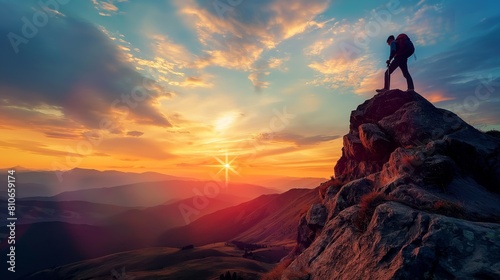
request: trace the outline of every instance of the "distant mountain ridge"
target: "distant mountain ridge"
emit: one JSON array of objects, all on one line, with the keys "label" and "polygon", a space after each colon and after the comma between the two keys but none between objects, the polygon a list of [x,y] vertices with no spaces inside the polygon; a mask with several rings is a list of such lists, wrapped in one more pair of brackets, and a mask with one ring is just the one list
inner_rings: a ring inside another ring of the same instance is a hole
[{"label": "distant mountain ridge", "polygon": [[256,179],[251,178],[245,183],[250,183],[278,190],[282,193],[291,189],[304,188],[312,189],[317,187],[321,183],[328,180],[327,178],[304,177],[302,178],[285,176],[287,177],[277,176],[267,176]]},{"label": "distant mountain ridge", "polygon": [[[184,180],[197,181],[197,179],[175,176],[152,172],[137,173],[116,171],[112,170],[102,171],[91,169],[76,168],[62,173],[57,173],[61,171],[42,171],[18,170],[15,174],[17,185],[17,197],[52,196],[56,195],[62,192],[87,189],[109,187],[144,182],[150,182],[172,180]],[[4,196],[4,192],[0,192]]]},{"label": "distant mountain ridge", "polygon": [[206,193],[206,185],[213,185],[213,182],[205,181],[195,181],[167,180],[169,181],[145,182],[117,186],[63,192],[51,197],[35,197],[29,199],[57,201],[86,201],[105,204],[133,207],[149,207],[159,205],[169,200],[177,200],[189,198],[195,196],[211,196],[215,197],[220,193],[251,199],[263,194],[277,193],[276,190],[270,189],[255,185],[230,183],[227,187],[223,183],[219,184],[217,189],[211,190],[212,192],[218,191],[218,193]]},{"label": "distant mountain ridge", "polygon": [[[26,200],[18,200],[16,203],[16,224],[24,224],[46,222],[65,222],[75,224],[81,224],[96,225],[101,223],[105,219],[126,211],[133,209],[134,208],[112,205],[95,203],[84,201],[48,201]],[[5,220],[8,216],[8,212],[0,212],[0,219]]]}]

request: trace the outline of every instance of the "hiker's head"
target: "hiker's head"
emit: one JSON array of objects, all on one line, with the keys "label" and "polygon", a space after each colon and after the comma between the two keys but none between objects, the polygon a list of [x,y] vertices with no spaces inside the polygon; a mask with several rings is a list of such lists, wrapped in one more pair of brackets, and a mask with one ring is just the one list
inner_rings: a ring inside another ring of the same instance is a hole
[{"label": "hiker's head", "polygon": [[389,46],[392,42],[393,40],[394,42],[395,38],[393,35],[390,35],[387,39],[387,43]]}]

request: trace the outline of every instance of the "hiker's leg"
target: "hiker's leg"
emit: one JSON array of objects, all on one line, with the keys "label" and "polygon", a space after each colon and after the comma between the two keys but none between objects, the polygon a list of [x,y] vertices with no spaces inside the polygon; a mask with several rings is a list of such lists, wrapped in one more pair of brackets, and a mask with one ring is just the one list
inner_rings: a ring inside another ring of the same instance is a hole
[{"label": "hiker's leg", "polygon": [[408,70],[407,63],[407,59],[403,59],[400,64],[400,68],[402,72],[404,77],[406,78],[407,82],[408,89],[414,89],[414,86],[412,78]]},{"label": "hiker's leg", "polygon": [[390,65],[386,71],[385,70],[384,83],[384,87],[385,89],[389,89],[390,87],[390,76],[393,71],[398,67],[398,63],[395,59]]},{"label": "hiker's leg", "polygon": [[390,75],[389,70],[388,68],[385,72],[384,77],[384,89],[389,89],[390,87]]}]

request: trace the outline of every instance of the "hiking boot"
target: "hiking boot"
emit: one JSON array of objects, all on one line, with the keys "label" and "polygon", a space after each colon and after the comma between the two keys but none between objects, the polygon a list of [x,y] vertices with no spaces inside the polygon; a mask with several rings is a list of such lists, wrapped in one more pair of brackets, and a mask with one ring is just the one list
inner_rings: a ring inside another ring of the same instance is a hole
[{"label": "hiking boot", "polygon": [[407,89],[406,92],[414,92],[416,90],[412,89]]},{"label": "hiking boot", "polygon": [[376,89],[376,92],[380,92],[378,93],[387,91],[390,89],[386,89],[384,88],[382,89]]}]

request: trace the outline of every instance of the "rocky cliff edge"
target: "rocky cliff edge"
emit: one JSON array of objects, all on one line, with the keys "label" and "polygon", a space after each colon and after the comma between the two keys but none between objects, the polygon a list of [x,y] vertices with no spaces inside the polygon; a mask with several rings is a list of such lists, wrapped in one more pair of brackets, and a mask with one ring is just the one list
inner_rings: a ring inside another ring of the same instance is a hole
[{"label": "rocky cliff edge", "polygon": [[312,205],[307,213],[302,217],[299,225],[296,248],[288,258],[293,260],[282,275],[283,279],[500,279],[500,139],[479,131],[465,122],[452,112],[437,108],[418,93],[392,90],[377,95],[360,105],[351,113],[349,132],[343,139],[342,156],[334,168],[335,178],[319,186],[320,203]]}]

